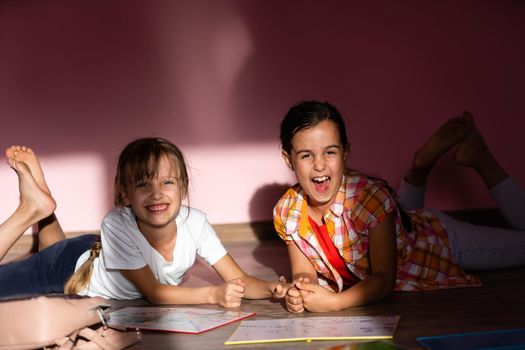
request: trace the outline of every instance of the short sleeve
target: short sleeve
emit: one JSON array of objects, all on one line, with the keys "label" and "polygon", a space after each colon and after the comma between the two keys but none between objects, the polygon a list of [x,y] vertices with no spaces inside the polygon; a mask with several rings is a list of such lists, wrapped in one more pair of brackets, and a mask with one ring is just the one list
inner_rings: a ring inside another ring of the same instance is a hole
[{"label": "short sleeve", "polygon": [[382,183],[370,182],[370,184],[362,189],[358,196],[353,209],[350,213],[351,219],[353,222],[357,231],[364,233],[371,229],[375,228],[385,220],[389,214],[397,210],[397,205],[395,200],[389,190]]},{"label": "short sleeve", "polygon": [[291,241],[292,237],[286,233],[286,228],[280,216],[276,215],[275,216],[275,211],[274,213],[274,218],[273,223],[274,221],[274,227],[278,235],[282,240],[287,241]]},{"label": "short sleeve", "polygon": [[144,239],[137,225],[133,214],[129,208],[116,208],[105,217],[102,223],[101,231],[102,253],[106,268],[111,269],[138,269],[144,267],[146,263],[137,243],[139,239]]},{"label": "short sleeve", "polygon": [[[293,237],[290,232],[292,232],[298,229],[298,222],[300,219],[301,210],[300,203],[298,203],[298,193],[296,188],[290,188],[276,204],[273,211],[273,221],[275,230],[279,237],[287,243],[287,244],[293,242]],[[300,208],[297,211],[296,207]]]},{"label": "short sleeve", "polygon": [[227,254],[227,252],[214,230],[207,220],[205,216],[201,226],[200,233],[198,234],[197,247],[197,254],[205,260],[208,264],[213,265]]}]

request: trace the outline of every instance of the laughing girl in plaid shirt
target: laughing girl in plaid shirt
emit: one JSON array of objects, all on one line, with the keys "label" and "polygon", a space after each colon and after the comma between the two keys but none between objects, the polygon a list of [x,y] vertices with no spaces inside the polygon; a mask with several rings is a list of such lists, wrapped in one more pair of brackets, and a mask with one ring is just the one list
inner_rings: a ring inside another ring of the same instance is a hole
[{"label": "laughing girl in plaid shirt", "polygon": [[[394,291],[408,291],[480,286],[480,280],[462,270],[502,268],[525,264],[525,192],[500,166],[490,152],[474,124],[472,117],[467,111],[460,117],[450,119],[416,152],[411,169],[405,177],[398,195],[383,181],[346,168],[345,164],[349,151],[344,120],[332,105],[309,100],[292,107],[281,123],[282,156],[297,178],[298,184],[288,190],[274,208],[274,223],[278,234],[286,242],[291,263],[294,287],[283,293],[289,312],[329,312],[382,300]],[[489,189],[511,229],[476,226],[456,220],[441,212],[422,209],[427,176],[438,158],[454,147],[455,162],[477,171]]]}]

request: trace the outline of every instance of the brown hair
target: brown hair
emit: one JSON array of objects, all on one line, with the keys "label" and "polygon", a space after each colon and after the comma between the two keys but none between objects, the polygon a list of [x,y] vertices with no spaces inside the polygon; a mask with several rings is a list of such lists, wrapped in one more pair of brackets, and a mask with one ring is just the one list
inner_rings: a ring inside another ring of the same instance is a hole
[{"label": "brown hair", "polygon": [[[141,180],[154,178],[157,174],[161,157],[166,157],[172,161],[174,166],[178,168],[178,183],[183,197],[188,196],[188,184],[189,182],[186,164],[182,153],[179,148],[167,140],[162,138],[141,138],[130,143],[121,151],[118,161],[114,185],[114,202],[115,206],[120,207],[124,205],[126,194]],[[91,278],[94,259],[98,257],[102,248],[100,237],[93,244],[91,250],[89,259],[76,271],[73,274],[66,283],[63,291],[67,294],[77,294],[81,290],[87,286]]]},{"label": "brown hair", "polygon": [[102,248],[100,235],[93,243],[88,260],[85,261],[78,270],[73,273],[66,283],[64,287],[64,294],[78,294],[82,289],[86,287],[89,282],[91,278],[93,267],[93,263],[96,257],[98,257]]},{"label": "brown hair", "polygon": [[114,202],[115,206],[124,206],[125,194],[130,191],[130,186],[134,186],[139,181],[152,178],[157,175],[159,165],[161,157],[166,157],[173,161],[174,165],[178,167],[178,176],[179,185],[183,197],[188,195],[188,174],[186,164],[182,153],[179,148],[172,143],[162,138],[142,138],[134,141],[127,145],[121,153],[119,157],[114,184]]}]

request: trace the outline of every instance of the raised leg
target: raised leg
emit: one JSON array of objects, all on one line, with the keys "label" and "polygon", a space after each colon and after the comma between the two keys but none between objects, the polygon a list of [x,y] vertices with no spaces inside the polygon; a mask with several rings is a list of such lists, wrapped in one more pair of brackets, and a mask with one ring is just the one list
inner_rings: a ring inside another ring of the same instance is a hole
[{"label": "raised leg", "polygon": [[463,116],[450,119],[437,130],[424,144],[415,154],[413,160],[411,167],[405,177],[405,180],[412,185],[418,187],[425,185],[429,174],[436,161],[449,150],[467,138],[472,131],[474,127],[472,115],[464,111]]},{"label": "raised leg", "polygon": [[482,136],[476,128],[471,135],[462,142],[456,150],[454,156],[455,161],[459,164],[473,168],[480,176],[489,189],[492,196],[496,202],[501,213],[512,228],[519,230],[525,230],[525,190],[507,174],[491,153]]},{"label": "raised leg", "polygon": [[18,175],[19,181],[20,201],[18,206],[14,213],[5,221],[0,226],[0,258],[1,260],[13,245],[27,229],[40,220],[49,216],[56,209],[56,204],[51,196],[40,188],[33,177],[29,168],[24,162],[19,162],[12,158],[8,158],[8,162]]},{"label": "raised leg", "polygon": [[476,170],[488,188],[490,189],[508,177],[508,175],[491,153],[479,131],[474,126],[473,130],[467,138],[459,145],[454,154],[454,160],[459,164],[470,167]]},{"label": "raised leg", "polygon": [[426,189],[426,186],[415,186],[403,179],[397,192],[400,203],[405,210],[409,210],[422,209],[424,206],[424,201]]},{"label": "raised leg", "polygon": [[442,155],[465,140],[472,131],[474,126],[472,117],[469,112],[464,112],[463,116],[450,119],[437,130],[423,145],[414,155],[412,165],[402,181],[398,193],[399,199],[404,208],[408,210],[422,208],[424,204],[424,198],[426,190],[426,184],[429,173],[436,162]]},{"label": "raised leg", "polygon": [[[37,156],[31,148],[24,146],[15,145],[6,150],[6,155],[8,160],[15,160],[20,163],[24,163],[29,169],[36,183],[40,189],[49,195],[52,195],[47,184]],[[39,251],[66,237],[54,213],[50,213],[50,215],[38,221],[38,228],[39,232],[38,236],[39,240]]]},{"label": "raised leg", "polygon": [[525,189],[516,182],[512,177],[508,177],[489,190],[491,194],[498,206],[500,212],[510,226],[516,230],[521,230],[523,235],[525,235]]}]

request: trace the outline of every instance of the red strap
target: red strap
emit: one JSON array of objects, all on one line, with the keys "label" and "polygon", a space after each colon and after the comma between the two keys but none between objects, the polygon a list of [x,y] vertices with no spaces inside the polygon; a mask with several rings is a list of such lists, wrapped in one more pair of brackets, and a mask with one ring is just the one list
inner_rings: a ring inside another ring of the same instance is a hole
[{"label": "red strap", "polygon": [[323,225],[319,226],[311,217],[308,217],[310,225],[314,231],[319,242],[324,252],[330,263],[337,271],[343,279],[343,284],[347,287],[351,286],[355,284],[361,280],[351,272],[348,268],[345,262],[331,238],[328,231],[327,225]]}]

